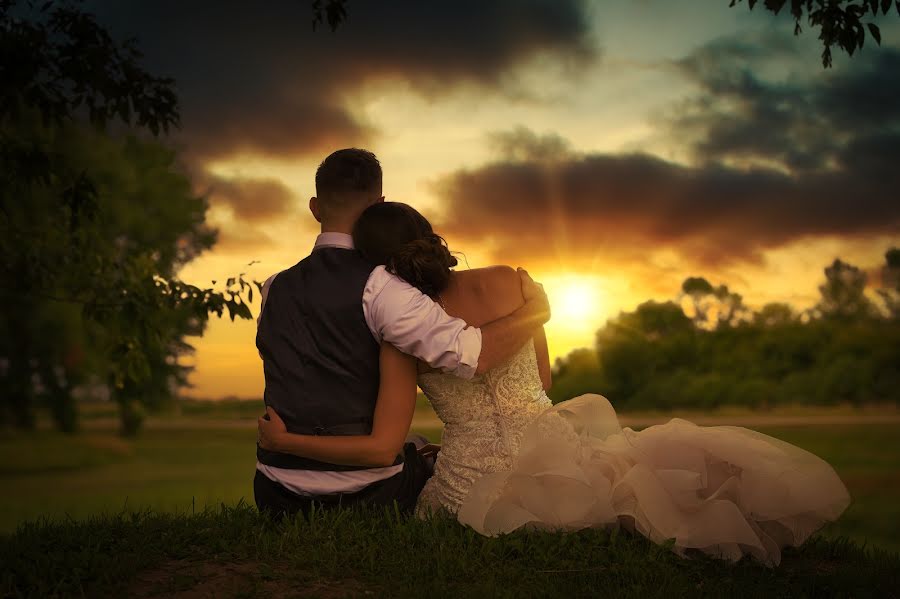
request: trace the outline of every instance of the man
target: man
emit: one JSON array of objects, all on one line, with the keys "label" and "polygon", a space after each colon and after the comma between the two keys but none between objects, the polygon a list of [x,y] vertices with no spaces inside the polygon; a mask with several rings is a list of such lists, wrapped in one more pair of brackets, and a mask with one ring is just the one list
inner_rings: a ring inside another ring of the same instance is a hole
[{"label": "man", "polygon": [[[351,233],[358,216],[370,205],[383,201],[381,167],[374,153],[359,149],[341,149],[328,156],[316,170],[316,196],[311,198],[309,208],[322,227],[310,257],[265,281],[256,343],[263,361],[266,385],[264,400],[282,417],[289,432],[304,434],[369,435],[379,386],[379,348],[382,340],[436,368],[466,378],[485,371],[513,355],[550,316],[546,296],[540,291],[516,313],[478,329],[448,315],[427,296],[400,279],[367,263],[353,248]],[[410,442],[392,466],[369,468],[335,465],[266,450],[258,446],[254,492],[258,509],[278,514],[306,511],[314,504],[325,506],[362,504],[389,505],[396,501],[402,511],[410,512],[431,471],[431,465]],[[524,285],[537,286],[524,275]]]}]

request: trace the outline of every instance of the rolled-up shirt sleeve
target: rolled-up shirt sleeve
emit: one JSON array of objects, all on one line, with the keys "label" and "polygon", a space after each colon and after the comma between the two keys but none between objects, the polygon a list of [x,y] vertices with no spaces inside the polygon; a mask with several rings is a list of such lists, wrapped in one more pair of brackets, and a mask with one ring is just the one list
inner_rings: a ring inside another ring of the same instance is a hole
[{"label": "rolled-up shirt sleeve", "polygon": [[433,368],[470,380],[475,374],[482,345],[481,329],[470,326],[463,320],[449,316],[439,305],[416,288],[388,272],[381,265],[370,276],[363,294],[363,308],[367,324],[376,340],[390,343],[405,353],[415,356]]}]

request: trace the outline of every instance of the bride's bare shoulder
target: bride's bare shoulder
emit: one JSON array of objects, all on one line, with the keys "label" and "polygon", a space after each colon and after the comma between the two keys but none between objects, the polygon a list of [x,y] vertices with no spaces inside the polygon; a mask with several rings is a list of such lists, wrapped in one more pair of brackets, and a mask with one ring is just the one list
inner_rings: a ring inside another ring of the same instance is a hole
[{"label": "bride's bare shoulder", "polygon": [[472,291],[485,298],[489,298],[494,302],[500,301],[510,304],[514,310],[523,301],[521,290],[521,279],[516,269],[505,265],[498,265],[464,271],[459,274],[465,274],[466,284]]}]

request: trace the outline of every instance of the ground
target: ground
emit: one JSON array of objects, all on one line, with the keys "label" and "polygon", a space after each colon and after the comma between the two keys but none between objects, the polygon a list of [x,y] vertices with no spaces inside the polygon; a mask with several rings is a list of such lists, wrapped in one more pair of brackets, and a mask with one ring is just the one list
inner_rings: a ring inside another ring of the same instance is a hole
[{"label": "ground", "polygon": [[[841,519],[808,547],[788,555],[783,566],[772,571],[750,563],[728,566],[708,560],[682,560],[637,538],[591,531],[575,535],[525,534],[487,541],[451,522],[396,522],[388,515],[352,515],[344,522],[295,523],[279,528],[265,525],[250,507],[230,508],[251,497],[255,408],[234,405],[223,412],[190,408],[186,414],[157,417],[134,441],[118,437],[104,413],[92,414],[83,433],[71,436],[50,432],[0,435],[0,551],[0,596],[120,593],[142,597],[269,596],[323,597],[428,594],[445,597],[447,588],[461,595],[554,592],[580,595],[601,588],[620,596],[691,592],[712,595],[726,591],[726,581],[732,580],[731,594],[889,596],[896,593],[900,563],[900,427],[895,412],[875,417],[852,411],[850,417],[774,414],[755,428],[805,448],[829,461],[848,486],[854,502]],[[436,441],[441,433],[425,409],[416,418],[418,430]],[[641,426],[654,422],[660,415],[629,415],[630,425]],[[736,422],[748,415],[721,416]],[[52,520],[35,525],[42,516]]]}]

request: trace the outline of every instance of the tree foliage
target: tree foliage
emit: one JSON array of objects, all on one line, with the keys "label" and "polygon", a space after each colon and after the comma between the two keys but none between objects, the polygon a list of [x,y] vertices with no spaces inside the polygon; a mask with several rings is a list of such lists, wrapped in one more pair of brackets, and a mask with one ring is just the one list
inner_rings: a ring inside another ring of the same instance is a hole
[{"label": "tree foliage", "polygon": [[62,430],[77,429],[76,390],[107,387],[121,408],[123,432],[136,432],[144,406],[153,406],[186,382],[186,369],[178,359],[191,350],[183,337],[201,333],[211,313],[249,319],[253,288],[242,276],[228,281],[227,289],[199,288],[177,279],[178,269],[214,244],[215,232],[205,225],[206,201],[192,193],[190,181],[178,166],[175,154],[147,135],[156,136],[178,124],[177,98],[171,80],[144,72],[134,42],[118,43],[88,14],[69,4],[0,1],[0,220],[0,304],[3,310],[0,349],[0,417],[26,429],[35,425],[35,407],[45,402]]},{"label": "tree foliage", "polygon": [[312,0],[311,4],[312,14],[312,26],[314,30],[326,22],[333,33],[341,23],[346,19],[347,15],[346,4],[348,0]]},{"label": "tree foliage", "polygon": [[602,393],[619,406],[636,409],[713,408],[724,405],[764,408],[779,404],[827,404],[884,401],[900,402],[900,313],[897,309],[900,295],[900,250],[888,250],[880,287],[870,297],[865,272],[838,259],[825,268],[819,303],[802,314],[784,303],[769,303],[754,312],[746,308],[741,319],[697,317],[692,298],[730,298],[725,286],[715,287],[704,278],[686,278],[677,302],[647,302],[612,319],[597,332],[595,348],[577,350],[556,363],[551,398],[556,402],[589,392]]},{"label": "tree foliage", "polygon": [[[824,68],[832,67],[832,47],[836,46],[851,56],[864,47],[867,30],[877,44],[881,44],[881,29],[870,19],[877,17],[881,14],[886,15],[894,8],[900,16],[900,0],[789,0],[763,0],[763,7],[777,15],[789,4],[788,9],[795,22],[794,35],[800,35],[804,19],[810,27],[819,30],[818,39],[823,43],[822,62]],[[757,5],[758,0],[748,0],[750,11]],[[731,8],[744,0],[730,0]]]}]

